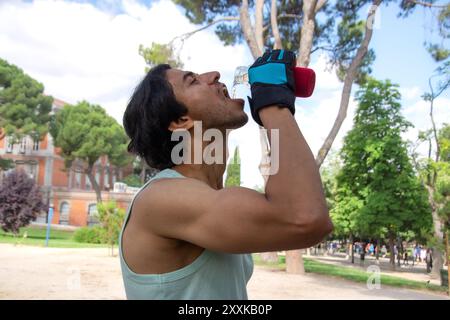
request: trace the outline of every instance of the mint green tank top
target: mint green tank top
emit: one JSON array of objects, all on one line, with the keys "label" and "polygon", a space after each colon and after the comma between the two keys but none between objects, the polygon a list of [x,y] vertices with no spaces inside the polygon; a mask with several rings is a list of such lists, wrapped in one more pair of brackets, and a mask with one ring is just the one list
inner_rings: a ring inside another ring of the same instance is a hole
[{"label": "mint green tank top", "polygon": [[173,169],[164,169],[151,178],[134,196],[127,210],[126,217],[119,238],[119,254],[123,280],[127,299],[186,300],[194,299],[229,300],[233,299],[248,300],[246,286],[253,272],[253,262],[251,254],[231,254],[213,251],[206,249],[190,264],[180,269],[171,272],[160,274],[137,274],[130,269],[124,259],[122,251],[122,236],[130,216],[133,203],[137,195],[153,181],[163,178],[183,178],[185,177]]}]

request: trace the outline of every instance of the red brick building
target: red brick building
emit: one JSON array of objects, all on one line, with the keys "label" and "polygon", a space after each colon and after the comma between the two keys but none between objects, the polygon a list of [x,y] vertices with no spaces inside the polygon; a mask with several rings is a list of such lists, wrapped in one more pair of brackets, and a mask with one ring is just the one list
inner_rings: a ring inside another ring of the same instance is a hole
[{"label": "red brick building", "polygon": [[[51,135],[47,134],[42,141],[34,142],[30,137],[26,137],[18,144],[10,144],[7,136],[0,140],[0,154],[2,158],[14,160],[16,167],[24,169],[39,185],[44,196],[44,200],[54,207],[53,224],[59,224],[77,226],[85,226],[97,223],[93,215],[96,211],[96,196],[87,175],[71,170],[64,170],[64,161],[60,154],[60,149],[54,146]],[[95,178],[101,189],[103,201],[116,200],[119,206],[126,209],[136,189],[117,182],[132,172],[132,165],[124,168],[119,168],[111,165],[106,156],[99,158],[94,167]],[[54,99],[51,113],[58,112],[66,103],[58,99]],[[47,214],[43,211],[35,222],[45,223]],[[1,181],[7,172],[0,172],[0,181]]]}]

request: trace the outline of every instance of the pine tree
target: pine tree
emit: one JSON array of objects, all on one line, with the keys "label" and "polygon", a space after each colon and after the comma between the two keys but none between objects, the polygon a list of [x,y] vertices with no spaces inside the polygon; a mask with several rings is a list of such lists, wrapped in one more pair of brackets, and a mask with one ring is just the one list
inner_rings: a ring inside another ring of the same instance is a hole
[{"label": "pine tree", "polygon": [[227,177],[225,183],[225,187],[236,186],[240,186],[241,182],[240,177],[240,162],[239,149],[237,146],[235,149],[233,158],[230,161],[227,168]]}]

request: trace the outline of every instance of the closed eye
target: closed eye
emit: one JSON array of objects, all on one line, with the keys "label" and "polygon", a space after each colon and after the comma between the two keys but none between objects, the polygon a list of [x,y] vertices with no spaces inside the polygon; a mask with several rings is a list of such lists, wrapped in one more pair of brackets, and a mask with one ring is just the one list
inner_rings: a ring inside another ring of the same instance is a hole
[{"label": "closed eye", "polygon": [[190,84],[198,83],[199,82],[196,76],[193,75],[191,76],[193,79]]}]

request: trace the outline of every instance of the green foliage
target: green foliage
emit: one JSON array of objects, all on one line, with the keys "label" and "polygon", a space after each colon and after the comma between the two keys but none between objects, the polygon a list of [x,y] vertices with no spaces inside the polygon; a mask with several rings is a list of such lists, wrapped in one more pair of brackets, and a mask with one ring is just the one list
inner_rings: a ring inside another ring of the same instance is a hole
[{"label": "green foliage", "polygon": [[10,135],[14,144],[18,143],[21,138],[27,135],[31,136],[33,140],[38,141],[44,138],[47,131],[53,99],[52,97],[44,95],[44,86],[26,74],[17,67],[0,58],[0,126],[6,135]]},{"label": "green foliage", "polygon": [[394,236],[401,232],[411,231],[418,236],[431,228],[431,213],[425,190],[415,175],[406,150],[406,144],[402,141],[401,134],[411,126],[403,117],[400,112],[400,94],[397,86],[388,81],[378,81],[370,78],[355,95],[359,105],[355,115],[353,129],[346,135],[341,153],[343,167],[337,178],[338,183],[337,202],[336,209],[331,212],[339,231],[348,232],[357,232],[363,235],[374,237]]},{"label": "green foliage", "polygon": [[114,244],[117,244],[122,225],[125,217],[125,210],[121,208],[117,207],[116,201],[109,201],[106,203],[102,203],[97,205],[98,211],[98,218],[101,223],[102,227],[104,231],[106,242],[113,248]]},{"label": "green foliage", "polygon": [[15,165],[13,160],[9,159],[4,159],[0,157],[0,171],[2,170],[6,170],[14,168]]},{"label": "green foliage", "polygon": [[160,64],[168,64],[172,66],[170,67],[177,68],[183,68],[183,64],[178,56],[175,52],[173,45],[171,43],[167,44],[152,43],[151,46],[148,48],[141,45],[139,47],[139,54],[142,56],[149,67],[146,67],[146,72],[148,72],[151,67]]},{"label": "green foliage", "polygon": [[123,166],[131,161],[126,151],[127,138],[123,129],[101,106],[89,104],[88,102],[83,101],[75,105],[67,105],[62,109],[53,117],[50,130],[55,142],[55,146],[60,147],[64,158],[68,166],[76,159],[81,159],[91,166],[103,155],[107,155],[111,163],[118,166]]},{"label": "green foliage", "polygon": [[331,210],[334,208],[336,202],[337,184],[337,176],[342,166],[339,158],[339,154],[331,149],[328,155],[320,169],[322,182],[323,183],[324,191],[326,198],[328,209]]},{"label": "green foliage", "polygon": [[233,158],[230,161],[227,168],[227,175],[225,183],[225,187],[238,186],[240,186],[241,182],[240,177],[240,162],[239,149],[237,146],[235,149]]},{"label": "green foliage", "polygon": [[83,243],[98,244],[105,244],[107,243],[106,232],[104,228],[100,226],[96,225],[97,226],[89,227],[83,227],[76,230],[73,236],[74,240],[77,242]]},{"label": "green foliage", "polygon": [[136,174],[130,174],[120,181],[126,184],[131,187],[142,187],[142,185],[141,178]]},{"label": "green foliage", "polygon": [[[86,101],[82,101],[75,105],[65,105],[52,119],[50,127],[50,132],[53,137],[55,146],[61,148],[61,155],[64,159],[66,169],[70,168],[74,160],[80,160],[88,167],[82,168],[86,174],[92,174],[92,169],[96,161],[102,156],[106,155],[109,161],[112,165],[120,167],[129,164],[134,159],[127,153],[127,145],[128,139],[123,128],[119,125],[115,119],[108,115],[101,106],[90,104]],[[98,187],[94,179],[92,183],[97,195],[97,199],[101,199],[101,195]]]}]

